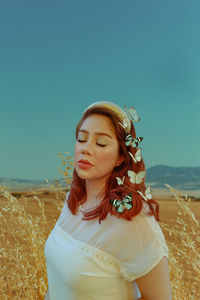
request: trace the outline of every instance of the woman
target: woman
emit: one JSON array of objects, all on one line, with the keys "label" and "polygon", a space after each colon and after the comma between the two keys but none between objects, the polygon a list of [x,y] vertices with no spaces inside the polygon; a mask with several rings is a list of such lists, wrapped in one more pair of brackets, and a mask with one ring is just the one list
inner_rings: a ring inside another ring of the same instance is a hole
[{"label": "woman", "polygon": [[159,204],[151,197],[150,188],[145,186],[145,167],[139,146],[143,138],[136,136],[133,123],[141,120],[134,108],[124,110],[114,103],[101,101],[87,107],[76,129],[76,141],[74,155],[74,170],[70,192],[66,196],[66,200],[59,218],[45,245],[45,255],[47,263],[47,272],[49,289],[45,299],[58,300],[76,299],[81,300],[93,299],[124,300],[142,299],[151,300],[172,300],[169,276],[168,259],[169,253],[163,233],[158,223],[159,219]]}]

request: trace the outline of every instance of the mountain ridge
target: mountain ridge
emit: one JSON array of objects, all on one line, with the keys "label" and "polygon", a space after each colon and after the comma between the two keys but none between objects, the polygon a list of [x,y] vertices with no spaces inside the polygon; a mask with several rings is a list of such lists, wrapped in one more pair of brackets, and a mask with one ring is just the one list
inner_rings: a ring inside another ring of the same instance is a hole
[{"label": "mountain ridge", "polygon": [[[146,182],[145,180],[146,185],[150,185],[154,188],[159,188],[166,189],[165,183],[170,185],[177,189],[184,190],[200,190],[200,167],[173,167],[166,165],[156,165],[151,167],[146,170]],[[39,180],[23,179],[14,178],[6,177],[0,177],[0,184],[4,186],[11,191],[19,191],[31,189],[39,189],[44,188],[49,189],[51,184],[58,182],[62,187],[66,187],[65,177],[56,178],[54,177],[50,179],[48,178]],[[45,180],[48,179],[49,183]]]}]

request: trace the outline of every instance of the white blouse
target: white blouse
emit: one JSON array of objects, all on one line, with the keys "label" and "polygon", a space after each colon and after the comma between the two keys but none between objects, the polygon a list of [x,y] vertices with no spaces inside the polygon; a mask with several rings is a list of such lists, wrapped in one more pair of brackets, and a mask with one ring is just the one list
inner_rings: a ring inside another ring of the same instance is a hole
[{"label": "white blouse", "polygon": [[109,214],[99,225],[99,218],[87,221],[81,219],[83,216],[80,209],[78,215],[73,215],[69,209],[65,200],[62,211],[56,223],[45,244],[44,252],[46,260],[49,295],[51,300],[130,300],[137,299],[141,296],[135,280],[140,277],[148,273],[160,261],[163,256],[169,257],[169,251],[162,231],[158,223],[153,216],[146,216],[143,211],[130,221],[118,218]]}]

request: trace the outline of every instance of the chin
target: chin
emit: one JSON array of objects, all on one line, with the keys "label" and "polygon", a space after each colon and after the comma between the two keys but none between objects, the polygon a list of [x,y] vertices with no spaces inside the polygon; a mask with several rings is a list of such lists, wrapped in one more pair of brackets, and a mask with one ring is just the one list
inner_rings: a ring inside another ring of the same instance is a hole
[{"label": "chin", "polygon": [[82,171],[84,170],[77,170],[76,168],[77,176],[78,174],[79,178],[84,179],[89,179],[90,177],[87,173],[86,175],[86,170]]}]

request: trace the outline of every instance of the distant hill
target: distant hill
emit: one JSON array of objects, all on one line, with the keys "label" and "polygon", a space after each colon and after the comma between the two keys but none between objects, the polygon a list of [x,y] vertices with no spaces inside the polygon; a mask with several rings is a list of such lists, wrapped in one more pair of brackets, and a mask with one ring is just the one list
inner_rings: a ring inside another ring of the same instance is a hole
[{"label": "distant hill", "polygon": [[162,165],[157,165],[147,169],[146,182],[155,188],[164,188],[164,184],[167,183],[177,189],[184,190],[200,190],[200,167],[173,167]]},{"label": "distant hill", "polygon": [[[162,165],[157,165],[147,169],[146,180],[146,185],[150,184],[155,189],[159,188],[164,189],[166,188],[164,184],[166,183],[172,186],[177,189],[182,190],[200,190],[200,167],[173,167]],[[18,191],[24,191],[32,189],[49,189],[51,184],[57,182],[63,187],[67,187],[67,185],[64,178],[59,178],[47,179],[51,183],[47,183],[45,179],[43,180],[32,180],[9,178],[0,178],[0,185],[3,185],[8,188],[11,192]]]},{"label": "distant hill", "polygon": [[7,178],[0,178],[0,185],[2,185],[9,189],[10,192],[25,191],[33,189],[49,189],[51,184],[57,182],[63,187],[67,186],[66,185],[64,178],[52,179],[47,178],[50,183],[46,182],[46,180],[29,180],[25,179]]}]

